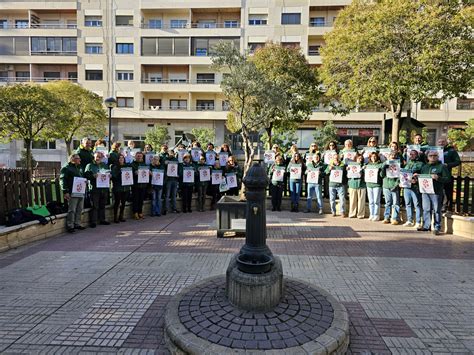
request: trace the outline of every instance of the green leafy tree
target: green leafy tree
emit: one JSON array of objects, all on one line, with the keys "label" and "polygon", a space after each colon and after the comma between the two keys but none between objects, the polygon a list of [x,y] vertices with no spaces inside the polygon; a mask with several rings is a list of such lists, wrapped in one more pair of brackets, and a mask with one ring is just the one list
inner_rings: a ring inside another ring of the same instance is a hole
[{"label": "green leafy tree", "polygon": [[169,141],[171,137],[169,136],[168,129],[166,126],[160,125],[155,125],[154,127],[150,129],[145,132],[145,144],[149,144],[156,150],[154,151],[159,151],[159,147],[163,144],[168,142]]},{"label": "green leafy tree", "polygon": [[448,139],[459,151],[463,151],[471,148],[474,137],[474,119],[470,119],[470,120],[466,122],[467,126],[465,129],[449,129],[447,135]]},{"label": "green leafy tree", "polygon": [[445,100],[470,91],[474,81],[474,68],[472,64],[474,53],[472,26],[474,22],[474,12],[468,1],[448,0],[353,0],[351,4],[339,13],[333,30],[325,36],[326,44],[322,49],[322,65],[320,73],[326,89],[326,95],[339,101],[345,108],[352,109],[358,106],[382,106],[393,116],[392,134],[393,140],[399,141],[399,126],[403,104],[412,101],[418,102],[425,98],[436,97]]},{"label": "green leafy tree", "polygon": [[204,145],[210,142],[210,143],[214,143],[215,139],[215,129],[211,128],[194,128],[191,130],[191,134],[195,136],[197,141],[198,141],[203,145]]},{"label": "green leafy tree", "polygon": [[32,165],[31,142],[41,140],[49,140],[59,138],[57,133],[54,129],[54,125],[58,119],[58,109],[63,103],[52,93],[39,85],[33,84],[17,84],[5,86],[0,88],[0,134],[1,140],[8,142],[13,140],[20,139],[24,141],[26,148],[26,169],[31,170]]},{"label": "green leafy tree", "polygon": [[272,133],[271,140],[271,144],[268,134],[267,130],[261,135],[260,139],[264,145],[271,148],[273,144],[277,144],[280,148],[283,153],[287,152],[294,142],[298,142],[298,138],[295,130],[288,130],[280,128],[275,128]]},{"label": "green leafy tree", "polygon": [[324,123],[322,127],[317,127],[313,135],[314,139],[314,140],[318,145],[318,146],[321,150],[325,148],[329,142],[333,141],[337,141],[337,128],[334,124],[332,120],[331,120],[324,122]]},{"label": "green leafy tree", "polygon": [[78,85],[68,81],[54,81],[45,85],[45,88],[62,100],[63,104],[59,106],[57,112],[61,118],[56,121],[55,130],[59,137],[65,140],[68,157],[72,152],[71,143],[75,137],[92,135],[98,137],[104,137],[106,130],[105,128],[108,120],[106,112],[103,107],[102,101],[100,97],[92,92]]},{"label": "green leafy tree", "polygon": [[270,150],[272,144],[272,131],[277,128],[279,132],[286,131],[295,131],[299,124],[308,119],[312,113],[313,108],[317,106],[319,97],[321,93],[319,89],[320,84],[316,70],[309,65],[305,57],[299,48],[281,46],[280,44],[268,43],[262,48],[258,49],[250,59],[254,62],[256,66],[265,76],[269,80],[281,90],[281,98],[275,105],[273,101],[268,105],[262,107],[261,114],[267,117],[267,122],[265,128],[268,139],[267,143]]}]

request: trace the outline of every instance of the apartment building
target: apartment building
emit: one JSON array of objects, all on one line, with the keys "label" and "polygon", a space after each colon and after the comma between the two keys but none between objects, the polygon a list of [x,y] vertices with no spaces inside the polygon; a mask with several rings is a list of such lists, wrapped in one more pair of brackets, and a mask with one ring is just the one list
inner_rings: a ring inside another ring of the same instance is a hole
[{"label": "apartment building", "polygon": [[[213,45],[219,41],[231,41],[242,50],[252,51],[270,41],[299,46],[306,55],[310,64],[316,66],[321,64],[320,49],[324,44],[324,34],[330,31],[339,11],[349,4],[350,0],[138,0],[29,0],[1,0],[0,5],[0,84],[31,81],[68,80],[76,82],[104,98],[112,96],[117,98],[118,106],[113,112],[112,135],[114,139],[143,141],[146,130],[156,124],[167,125],[173,143],[194,127],[208,127],[216,130],[216,144],[221,144],[224,140],[237,141],[225,128],[228,106],[220,88],[221,74],[212,70],[210,55]],[[383,132],[383,120],[388,115],[374,109],[361,109],[344,117],[334,116],[320,106],[298,132],[300,147],[307,147],[312,139],[313,129],[326,120],[334,119],[342,139],[352,136],[358,144],[371,135],[380,136]],[[429,100],[412,106],[412,116],[425,124],[432,142],[450,127],[459,125],[470,117],[474,109],[474,95],[435,105]],[[33,153],[36,160],[43,162],[66,161],[63,142],[34,142]],[[0,164],[12,166],[19,157],[23,147],[21,142],[0,146]]]}]

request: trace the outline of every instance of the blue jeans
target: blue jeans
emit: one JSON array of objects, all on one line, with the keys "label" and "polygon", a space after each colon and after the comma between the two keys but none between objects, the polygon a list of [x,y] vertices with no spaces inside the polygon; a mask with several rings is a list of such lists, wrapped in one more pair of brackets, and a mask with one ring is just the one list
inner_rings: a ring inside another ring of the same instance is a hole
[{"label": "blue jeans", "polygon": [[345,186],[342,186],[338,187],[329,187],[330,197],[330,203],[331,211],[334,215],[336,212],[336,198],[339,198],[340,206],[340,212],[342,216],[345,212],[345,194],[346,190]]},{"label": "blue jeans", "polygon": [[290,180],[289,185],[290,190],[291,202],[293,204],[298,205],[300,197],[301,189],[301,180]]},{"label": "blue jeans", "polygon": [[153,188],[152,208],[151,213],[152,216],[161,214],[161,210],[162,198],[163,187],[155,185]]},{"label": "blue jeans", "polygon": [[423,228],[427,229],[431,229],[431,213],[434,217],[434,229],[440,232],[441,228],[441,211],[442,207],[443,195],[440,196],[436,194],[427,194],[423,193],[422,196],[423,220]]},{"label": "blue jeans", "polygon": [[176,200],[178,185],[178,181],[176,180],[168,180],[166,183],[166,208],[171,211],[177,209],[176,206]]},{"label": "blue jeans", "polygon": [[[396,191],[391,191],[390,189],[384,188],[383,187],[383,191],[385,202],[384,220],[390,220],[390,219],[394,220],[399,221],[400,209],[400,200],[399,189],[396,189]],[[392,214],[392,210],[393,208],[393,212]]]},{"label": "blue jeans", "polygon": [[413,207],[415,210],[415,221],[417,224],[421,222],[421,197],[418,191],[410,188],[404,188],[404,198],[406,209],[407,221],[414,223],[413,216]]},{"label": "blue jeans", "polygon": [[322,187],[320,184],[316,184],[308,183],[307,186],[307,210],[311,210],[312,204],[312,198],[316,198],[317,205],[318,209],[322,209],[323,207],[322,191]]},{"label": "blue jeans", "polygon": [[374,217],[379,218],[380,202],[381,195],[382,189],[381,187],[367,187],[368,198],[369,202],[369,213],[371,217]]}]

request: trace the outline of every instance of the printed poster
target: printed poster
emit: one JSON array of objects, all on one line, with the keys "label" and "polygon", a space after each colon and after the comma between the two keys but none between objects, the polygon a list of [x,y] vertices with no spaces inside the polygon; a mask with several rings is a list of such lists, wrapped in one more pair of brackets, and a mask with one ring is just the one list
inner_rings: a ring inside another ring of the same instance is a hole
[{"label": "printed poster", "polygon": [[330,182],[337,183],[342,183],[343,177],[343,170],[341,169],[332,169],[330,172]]},{"label": "printed poster", "polygon": [[361,170],[362,168],[360,164],[356,163],[351,163],[349,162],[347,169],[347,177],[351,179],[357,179],[361,178]]},{"label": "printed poster", "polygon": [[85,195],[87,184],[87,179],[85,178],[78,177],[74,177],[73,182],[73,186],[71,194],[72,197],[84,197]]},{"label": "printed poster", "polygon": [[228,160],[229,154],[224,152],[220,152],[222,153],[219,153],[219,162],[221,167],[227,166],[226,165]]},{"label": "printed poster", "polygon": [[338,155],[337,151],[333,150],[327,150],[329,151],[325,151],[324,156],[324,163],[328,165],[329,165],[336,156],[338,156]]},{"label": "printed poster", "polygon": [[139,167],[138,170],[138,177],[137,182],[140,183],[149,183],[149,174],[150,172],[148,167]]},{"label": "printed poster", "polygon": [[320,171],[319,169],[315,170],[309,170],[307,173],[307,177],[306,182],[309,184],[317,184],[319,183],[319,179]]},{"label": "printed poster", "polygon": [[388,178],[399,178],[400,172],[400,161],[398,160],[389,160],[387,165],[388,165],[386,172]]},{"label": "printed poster", "polygon": [[379,168],[372,168],[366,167],[364,176],[366,184],[367,183],[378,183],[378,174]]},{"label": "printed poster", "polygon": [[312,163],[313,159],[313,154],[307,154],[305,158],[306,162],[307,165],[311,163]]},{"label": "printed poster", "polygon": [[431,175],[426,174],[428,175],[418,175],[417,178],[418,176],[419,187],[420,193],[431,194],[435,194],[433,180],[431,176]]},{"label": "printed poster", "polygon": [[270,151],[265,151],[264,156],[264,163],[267,164],[273,164],[275,161],[275,155],[276,155],[274,151],[268,150]]},{"label": "printed poster", "polygon": [[210,181],[211,179],[210,169],[208,168],[199,168],[199,178],[200,182]]},{"label": "printed poster", "polygon": [[413,177],[413,173],[409,170],[404,169],[400,169],[400,183],[401,187],[406,188],[411,188],[411,182]]},{"label": "printed poster", "polygon": [[183,161],[183,159],[184,155],[188,152],[184,149],[180,149],[182,150],[178,150],[177,155],[179,164],[180,163],[184,162]]},{"label": "printed poster", "polygon": [[96,184],[96,188],[107,188],[107,190],[110,186],[110,172],[108,171],[100,171],[97,173]]},{"label": "printed poster", "polygon": [[302,166],[298,165],[290,165],[290,180],[297,180],[301,179],[302,171]]},{"label": "printed poster", "polygon": [[285,181],[284,180],[285,168],[283,167],[275,167],[273,172],[272,175],[272,181],[281,182]]},{"label": "printed poster", "polygon": [[343,156],[344,162],[347,163],[351,161],[355,161],[356,153],[356,151],[354,150],[345,150]]},{"label": "printed poster", "polygon": [[208,151],[210,152],[206,152],[205,159],[206,157],[206,165],[213,166],[214,166],[216,159],[216,153],[213,151]]},{"label": "printed poster", "polygon": [[419,155],[422,153],[421,146],[419,145],[407,145],[407,159],[410,160],[410,152],[414,150],[418,152],[418,156]]},{"label": "printed poster", "polygon": [[153,169],[152,172],[152,177],[151,184],[154,185],[159,186],[163,186],[164,182],[164,170],[160,169]]},{"label": "printed poster", "polygon": [[151,165],[152,160],[155,155],[155,153],[147,153],[145,156],[145,164],[147,165]]},{"label": "printed poster", "polygon": [[230,173],[226,175],[226,182],[229,189],[238,187],[237,186],[237,178],[236,174]]},{"label": "printed poster", "polygon": [[129,186],[133,185],[133,173],[132,168],[122,168],[121,171],[121,178],[122,186]]},{"label": "printed poster", "polygon": [[189,168],[183,167],[183,183],[194,183],[194,170],[193,168]]},{"label": "printed poster", "polygon": [[220,171],[212,171],[211,176],[211,184],[213,185],[217,185],[221,184],[222,180],[222,172]]},{"label": "printed poster", "polygon": [[389,157],[392,152],[393,151],[389,148],[383,148],[381,149],[380,150],[380,155],[379,153],[380,159],[383,163],[384,162],[390,159],[389,158]]},{"label": "printed poster", "polygon": [[192,148],[194,149],[191,149],[191,157],[193,162],[198,162],[202,153],[201,149],[196,148]]},{"label": "printed poster", "polygon": [[168,177],[178,177],[178,164],[175,162],[173,162],[169,161],[167,165],[167,173],[166,173]]},{"label": "printed poster", "polygon": [[225,192],[229,190],[229,188],[227,184],[225,179],[223,179],[219,185],[219,191],[222,192],[220,193]]}]

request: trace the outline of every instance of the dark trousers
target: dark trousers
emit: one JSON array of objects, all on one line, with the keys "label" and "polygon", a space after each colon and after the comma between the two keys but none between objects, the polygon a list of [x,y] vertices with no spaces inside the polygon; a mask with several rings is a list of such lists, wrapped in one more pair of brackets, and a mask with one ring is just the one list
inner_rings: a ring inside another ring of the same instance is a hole
[{"label": "dark trousers", "polygon": [[90,222],[92,224],[97,224],[98,219],[101,222],[105,221],[105,208],[107,200],[108,193],[108,189],[93,189],[90,195],[91,199]]},{"label": "dark trousers", "polygon": [[132,191],[132,210],[134,214],[139,212],[139,214],[143,213],[143,205],[147,190],[147,187],[141,187],[134,185]]},{"label": "dark trousers", "polygon": [[189,212],[191,211],[191,207],[192,195],[194,186],[192,185],[187,184],[183,184],[181,188],[182,198],[182,206],[183,212]]},{"label": "dark trousers", "polygon": [[270,184],[270,190],[272,206],[273,209],[281,209],[282,198],[283,190],[283,185],[276,185]]},{"label": "dark trousers", "polygon": [[211,197],[211,210],[214,210],[219,199],[220,199],[221,195],[219,191],[219,185],[214,185],[210,184],[208,188],[208,192]]},{"label": "dark trousers", "polygon": [[[124,212],[125,206],[129,196],[129,191],[115,191],[113,192],[114,196],[114,207],[113,205],[114,211],[114,217],[116,218],[118,214],[122,219]],[[119,209],[120,207],[120,211],[119,213]]]},{"label": "dark trousers", "polygon": [[208,184],[199,184],[198,187],[198,210],[203,211],[204,209]]},{"label": "dark trousers", "polygon": [[454,179],[455,178],[451,177],[449,182],[445,184],[444,185],[444,191],[446,198],[446,200],[443,205],[445,206],[446,210],[451,211],[452,211],[453,207],[453,197],[454,183]]}]

